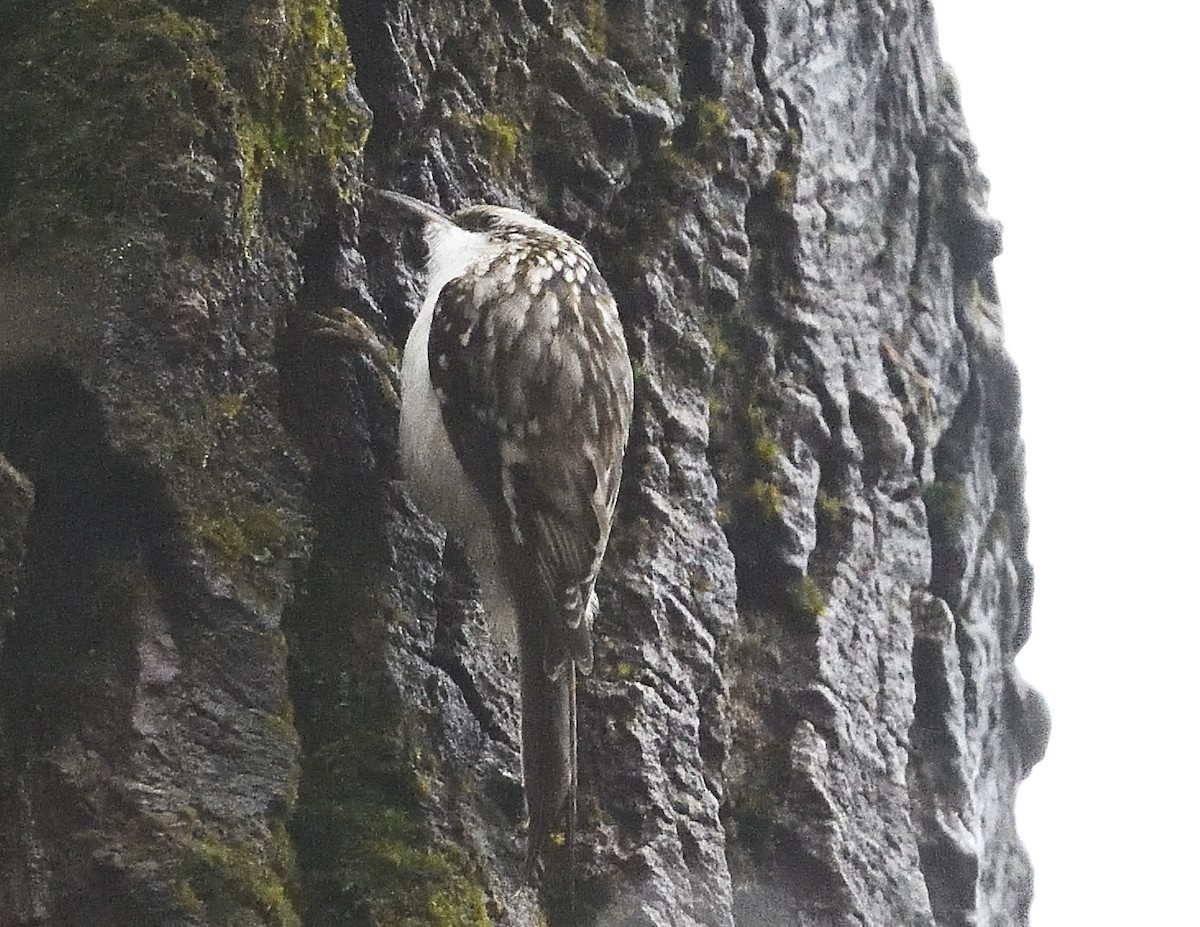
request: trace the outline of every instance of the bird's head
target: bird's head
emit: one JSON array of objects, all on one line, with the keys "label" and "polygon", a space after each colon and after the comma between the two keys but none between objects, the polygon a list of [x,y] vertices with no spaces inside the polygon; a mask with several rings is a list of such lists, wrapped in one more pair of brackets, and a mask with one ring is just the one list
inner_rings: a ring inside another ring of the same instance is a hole
[{"label": "bird's head", "polygon": [[561,232],[529,214],[507,207],[484,204],[480,204],[464,208],[453,215],[452,221],[461,228],[486,235],[498,239],[508,239],[518,236],[533,237],[562,236]]},{"label": "bird's head", "polygon": [[544,222],[522,211],[508,207],[485,204],[468,206],[450,215],[423,201],[407,195],[388,190],[372,189],[374,195],[401,208],[423,223],[424,237],[432,252],[443,239],[454,237],[454,232],[466,232],[478,237],[481,242],[502,242],[521,237],[530,238],[563,238],[563,233]]},{"label": "bird's head", "polygon": [[559,246],[569,239],[565,234],[537,218],[512,208],[487,204],[471,205],[450,215],[419,199],[389,190],[371,189],[375,196],[404,210],[423,224],[423,236],[429,251],[428,270],[431,290],[439,289],[442,283],[461,272],[462,267],[494,249],[498,249],[515,242],[531,242],[538,245]]}]

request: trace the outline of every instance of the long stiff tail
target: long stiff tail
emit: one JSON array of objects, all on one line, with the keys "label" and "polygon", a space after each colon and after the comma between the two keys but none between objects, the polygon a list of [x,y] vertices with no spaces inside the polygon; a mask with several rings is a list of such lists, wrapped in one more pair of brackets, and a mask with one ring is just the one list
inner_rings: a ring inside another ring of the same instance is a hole
[{"label": "long stiff tail", "polygon": [[529,811],[529,829],[525,873],[528,878],[552,834],[563,822],[564,810],[566,815],[565,828],[569,865],[573,871],[576,805],[577,801],[577,739],[576,670],[571,660],[554,679],[544,671],[543,663],[544,641],[530,640],[534,635],[521,631],[522,753],[524,788]]}]

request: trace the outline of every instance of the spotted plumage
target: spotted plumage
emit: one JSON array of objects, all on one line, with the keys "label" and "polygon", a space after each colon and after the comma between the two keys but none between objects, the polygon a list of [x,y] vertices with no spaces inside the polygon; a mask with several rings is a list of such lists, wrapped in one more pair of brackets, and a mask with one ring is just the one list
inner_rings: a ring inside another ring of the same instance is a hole
[{"label": "spotted plumage", "polygon": [[632,372],[615,301],[586,249],[568,235],[524,213],[500,207],[474,206],[448,217],[418,200],[381,190],[379,195],[421,217],[429,250],[428,291],[405,348],[400,375],[400,442],[403,470],[415,501],[461,539],[480,579],[485,606],[499,634],[515,636],[521,668],[523,776],[530,817],[527,869],[532,867],[551,832],[565,820],[569,844],[573,835],[577,781],[575,671],[589,673],[593,664],[592,630],[596,609],[595,585],[612,526],[633,402]]},{"label": "spotted plumage", "polygon": [[610,376],[610,358],[626,354],[615,303],[587,253],[575,243],[541,236],[507,239],[498,253],[443,286],[434,308],[428,351],[436,359],[430,377],[457,457],[489,507],[499,530],[525,553],[532,564],[542,597],[557,608],[562,620],[548,629],[543,665],[550,674],[559,674],[568,658],[585,673],[592,667],[591,631],[595,581],[604,551],[618,491],[632,389],[631,375]]}]

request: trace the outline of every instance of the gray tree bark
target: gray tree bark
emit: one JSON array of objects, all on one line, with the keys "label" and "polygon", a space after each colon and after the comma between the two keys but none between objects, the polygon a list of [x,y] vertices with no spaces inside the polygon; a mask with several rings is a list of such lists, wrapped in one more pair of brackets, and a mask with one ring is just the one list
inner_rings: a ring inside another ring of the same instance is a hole
[{"label": "gray tree bark", "polygon": [[[0,164],[0,925],[537,925],[1026,925],[1031,871],[1014,826],[1014,792],[1046,746],[1048,714],[1012,664],[1030,629],[1018,377],[1005,351],[992,265],[1001,240],[924,0],[760,0],[401,2],[394,0],[52,0],[33,10],[1,1],[0,112],[8,129]],[[491,638],[459,546],[409,503],[395,469],[394,425],[370,364],[309,337],[307,313],[343,306],[401,345],[420,297],[420,243],[399,217],[363,207],[363,182],[406,191],[451,209],[478,200],[520,206],[571,232],[591,249],[618,299],[635,363],[637,406],[617,525],[602,579],[596,670],[580,690],[581,796],[578,898],[572,915],[556,885],[524,886],[516,679],[511,657]]]}]

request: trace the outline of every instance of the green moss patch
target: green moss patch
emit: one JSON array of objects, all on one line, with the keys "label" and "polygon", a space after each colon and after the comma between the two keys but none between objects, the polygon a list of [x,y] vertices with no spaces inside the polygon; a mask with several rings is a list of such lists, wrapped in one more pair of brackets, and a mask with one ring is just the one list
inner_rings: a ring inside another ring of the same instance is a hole
[{"label": "green moss patch", "polygon": [[460,851],[449,845],[436,845],[408,813],[393,805],[359,798],[345,801],[321,801],[308,804],[294,828],[305,845],[320,847],[323,858],[331,864],[320,876],[335,893],[351,890],[359,907],[374,927],[486,927],[490,925],[481,884],[464,874],[470,867]]},{"label": "green moss patch", "polygon": [[708,342],[716,364],[720,365],[732,363],[736,363],[740,357],[739,353],[730,342],[729,338],[722,325],[716,319],[706,323],[702,329],[704,336]]},{"label": "green moss patch", "polygon": [[783,493],[777,484],[761,479],[752,482],[747,490],[747,496],[755,502],[763,516],[771,519],[777,518],[782,514],[783,506]]},{"label": "green moss patch", "polygon": [[609,18],[605,0],[585,0],[581,14],[581,38],[585,46],[598,57],[607,57],[608,47]]},{"label": "green moss patch", "polygon": [[679,149],[701,165],[709,167],[720,167],[729,156],[730,114],[722,102],[705,97],[701,97],[691,101],[687,106],[683,121],[676,135],[676,143]]},{"label": "green moss patch", "polygon": [[290,845],[281,825],[276,825],[263,851],[241,841],[220,838],[210,832],[192,842],[183,858],[180,878],[175,886],[175,901],[184,910],[203,915],[208,923],[231,927],[300,927],[301,921],[292,903],[290,883],[294,868]]},{"label": "green moss patch", "polygon": [[807,575],[795,582],[788,585],[787,590],[788,603],[794,615],[807,623],[813,621],[825,612],[828,606],[826,596],[817,580],[811,576]]},{"label": "green moss patch", "polygon": [[943,536],[961,531],[966,512],[966,488],[961,482],[938,480],[926,485],[922,491],[922,497],[925,505],[930,532]]},{"label": "green moss patch", "polygon": [[[223,392],[185,403],[177,399],[175,404],[132,403],[126,411],[128,431],[138,446],[150,449],[169,476],[189,536],[210,554],[216,567],[236,577],[267,578],[263,569],[306,553],[313,537],[308,519],[284,504],[273,504],[268,487],[256,486],[257,473],[232,451],[263,439],[263,411],[253,398],[242,392]],[[272,581],[260,588],[253,582],[250,588],[271,597],[278,593]]]},{"label": "green moss patch", "polygon": [[307,594],[285,612],[283,626],[288,637],[290,686],[296,702],[296,724],[303,746],[299,795],[289,828],[296,847],[303,889],[301,912],[307,924],[367,924],[377,927],[480,927],[490,924],[485,908],[484,877],[463,849],[436,834],[428,821],[447,776],[430,745],[422,716],[398,694],[376,640],[393,615],[395,603],[360,559],[354,559],[327,582],[317,579],[307,587]]},{"label": "green moss patch", "polygon": [[791,209],[796,197],[796,177],[794,172],[781,169],[777,169],[768,176],[767,183],[767,192],[773,202],[781,208]]},{"label": "green moss patch", "polygon": [[451,126],[476,142],[478,151],[499,176],[508,176],[516,164],[526,132],[524,125],[511,115],[497,111],[488,111],[478,115],[456,115],[448,121]]},{"label": "green moss patch", "polygon": [[815,502],[815,512],[818,537],[822,541],[827,541],[839,547],[844,545],[851,539],[851,514],[841,499],[831,494],[823,485],[818,490]]},{"label": "green moss patch", "polygon": [[252,230],[263,182],[274,173],[289,188],[306,182],[313,170],[332,171],[339,159],[356,153],[365,141],[367,126],[360,112],[348,104],[346,94],[352,74],[348,48],[333,5],[312,0],[285,0],[272,4],[257,4],[229,31],[227,42],[238,65],[234,71],[240,98],[235,124],[239,150],[244,164],[241,204],[243,231]]},{"label": "green moss patch", "polygon": [[106,235],[130,235],[141,224],[188,240],[208,225],[225,223],[238,211],[245,235],[252,232],[262,185],[272,174],[298,190],[362,147],[366,125],[346,94],[351,74],[349,55],[333,4],[316,0],[166,3],[159,0],[52,0],[34,7],[11,0],[0,0],[0,21],[16,25],[0,42],[0,116],[10,139],[0,157],[0,228],[10,250],[22,250],[78,232],[99,247]]},{"label": "green moss patch", "polygon": [[216,142],[208,136],[230,99],[225,70],[213,47],[218,36],[211,25],[153,0],[97,0],[93,2],[46,2],[37,11],[12,1],[0,4],[0,21],[22,24],[3,53],[7,63],[0,72],[0,120],[6,125],[8,140],[0,169],[0,202],[10,243],[19,245],[77,230],[93,233],[97,223],[110,225],[133,204],[147,201],[147,183],[160,175],[187,168],[173,163]]},{"label": "green moss patch", "polygon": [[263,563],[300,550],[307,541],[304,523],[291,513],[241,499],[229,500],[219,509],[194,516],[190,524],[195,534],[226,568],[244,567],[249,562]]}]

